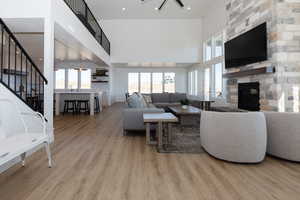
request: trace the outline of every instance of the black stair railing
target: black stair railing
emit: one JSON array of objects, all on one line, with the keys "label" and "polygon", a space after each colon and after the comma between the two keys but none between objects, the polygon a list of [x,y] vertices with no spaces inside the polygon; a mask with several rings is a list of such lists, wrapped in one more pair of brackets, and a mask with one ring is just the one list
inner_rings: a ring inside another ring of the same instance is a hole
[{"label": "black stair railing", "polygon": [[13,34],[6,25],[0,17],[0,82],[13,93],[25,103],[34,110],[44,114],[44,85],[48,83],[47,80],[32,60]]},{"label": "black stair railing", "polygon": [[100,26],[97,21],[93,14],[84,0],[64,0],[65,2],[73,12],[85,26],[98,42],[104,49],[110,56],[110,42]]}]

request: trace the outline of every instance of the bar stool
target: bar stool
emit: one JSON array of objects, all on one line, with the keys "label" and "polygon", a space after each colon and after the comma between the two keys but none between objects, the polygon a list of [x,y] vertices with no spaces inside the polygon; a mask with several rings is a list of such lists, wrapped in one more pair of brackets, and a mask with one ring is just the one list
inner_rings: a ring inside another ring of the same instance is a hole
[{"label": "bar stool", "polygon": [[53,100],[53,113],[57,112],[56,111],[56,100]]},{"label": "bar stool", "polygon": [[83,112],[88,114],[89,112],[89,100],[78,100],[77,103],[77,109],[78,113],[81,113],[83,110]]},{"label": "bar stool", "polygon": [[76,114],[77,110],[76,100],[65,100],[64,103],[64,110],[63,114],[68,113],[70,111],[74,114]]},{"label": "bar stool", "polygon": [[100,112],[100,108],[99,97],[97,96],[95,96],[95,108],[94,109],[96,113],[99,113]]}]

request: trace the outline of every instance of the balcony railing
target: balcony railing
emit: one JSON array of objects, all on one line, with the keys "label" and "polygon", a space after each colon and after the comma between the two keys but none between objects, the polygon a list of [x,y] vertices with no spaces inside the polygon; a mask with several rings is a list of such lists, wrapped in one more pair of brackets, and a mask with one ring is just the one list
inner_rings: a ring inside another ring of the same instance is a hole
[{"label": "balcony railing", "polygon": [[84,25],[94,37],[98,42],[105,50],[110,56],[110,42],[100,26],[97,21],[93,14],[84,0],[64,0],[65,2],[73,12]]},{"label": "balcony railing", "polygon": [[1,83],[31,108],[36,111],[43,113],[44,97],[44,85],[47,84],[47,80],[41,72],[15,37],[9,29],[0,17],[0,83]]}]

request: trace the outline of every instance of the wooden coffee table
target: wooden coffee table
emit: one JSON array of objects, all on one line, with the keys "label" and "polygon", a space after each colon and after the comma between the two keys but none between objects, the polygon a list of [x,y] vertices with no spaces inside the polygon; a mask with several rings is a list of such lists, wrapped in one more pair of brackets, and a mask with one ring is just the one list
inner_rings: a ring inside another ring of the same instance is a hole
[{"label": "wooden coffee table", "polygon": [[158,147],[159,149],[162,148],[163,142],[162,140],[163,136],[163,123],[167,124],[168,126],[168,143],[171,143],[171,139],[172,135],[171,127],[172,123],[174,123],[178,122],[178,118],[171,113],[150,113],[146,114],[143,114],[144,123],[146,124],[146,140],[147,144],[156,144],[152,142],[150,136],[150,125],[157,122],[158,126],[157,134],[158,138]]},{"label": "wooden coffee table", "polygon": [[195,107],[191,106],[187,106],[187,108],[185,109],[181,107],[183,106],[170,106],[169,108],[171,112],[179,118],[179,122],[181,126],[200,126],[200,120],[201,110]]}]

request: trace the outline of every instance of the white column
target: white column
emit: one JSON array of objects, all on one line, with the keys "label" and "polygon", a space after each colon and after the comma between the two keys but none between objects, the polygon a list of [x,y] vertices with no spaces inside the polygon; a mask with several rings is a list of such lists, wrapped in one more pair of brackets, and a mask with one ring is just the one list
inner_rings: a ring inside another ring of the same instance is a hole
[{"label": "white column", "polygon": [[56,103],[55,108],[55,115],[58,116],[60,115],[60,94],[58,93],[56,93],[55,96]]},{"label": "white column", "polygon": [[90,94],[90,115],[93,116],[94,116],[94,109],[95,101],[94,103],[95,94],[96,93],[92,92]]},{"label": "white column", "polygon": [[110,106],[114,103],[115,99],[113,98],[115,98],[113,92],[114,88],[113,81],[114,77],[112,76],[114,75],[113,70],[113,66],[109,66],[109,90],[107,95],[106,95],[108,99],[108,106]]},{"label": "white column", "polygon": [[45,87],[44,98],[44,107],[45,117],[46,117],[48,121],[47,126],[47,131],[50,133],[51,137],[51,142],[55,141],[54,140],[53,119],[53,113],[54,79],[54,23],[52,11],[53,11],[52,0],[49,0],[45,1],[45,7],[47,7],[48,8],[45,14],[44,25],[44,74],[48,81],[48,83]]}]

